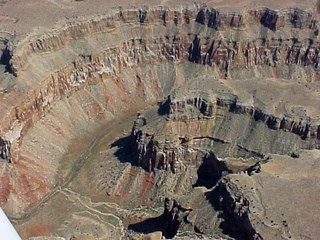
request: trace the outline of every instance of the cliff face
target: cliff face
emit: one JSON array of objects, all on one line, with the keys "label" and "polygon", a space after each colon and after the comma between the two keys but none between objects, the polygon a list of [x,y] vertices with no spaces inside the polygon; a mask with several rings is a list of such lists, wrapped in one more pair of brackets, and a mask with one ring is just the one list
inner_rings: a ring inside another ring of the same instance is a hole
[{"label": "cliff face", "polygon": [[[251,78],[258,75],[262,77],[289,78],[293,81],[313,83],[319,79],[318,72],[319,53],[318,24],[311,12],[294,9],[275,11],[268,9],[248,10],[244,13],[226,13],[216,9],[191,7],[177,9],[159,8],[124,9],[115,9],[103,15],[68,23],[63,26],[43,35],[31,37],[18,45],[6,44],[1,57],[1,64],[6,66],[10,75],[10,84],[1,85],[1,117],[0,136],[3,141],[0,147],[1,158],[12,164],[2,162],[4,170],[2,176],[1,204],[5,207],[9,199],[13,199],[8,207],[13,209],[16,205],[23,209],[37,202],[50,192],[56,181],[57,170],[60,165],[60,159],[67,150],[68,142],[82,133],[90,130],[116,117],[155,102],[169,94],[172,88],[182,85],[188,81],[188,71],[202,67],[219,78],[232,79]],[[262,122],[271,129],[278,129],[292,132],[303,139],[319,139],[318,125],[308,120],[294,120],[289,117],[277,117],[254,106],[238,105],[235,99],[225,103],[223,99],[210,102],[199,96],[183,102],[178,101],[170,103],[170,115],[175,115],[174,111],[179,111],[179,106],[185,104],[195,106],[206,117],[212,118],[217,107],[226,116],[232,114],[245,115],[249,126],[253,121]],[[162,143],[136,129],[133,133],[141,165],[150,170],[155,167],[174,170],[186,167],[179,159],[202,159],[206,153],[195,149],[197,144],[209,145],[213,142],[220,144],[234,142],[220,136],[212,138],[208,133],[193,139],[195,150],[185,146],[189,140],[183,134],[171,144]],[[239,142],[233,156],[261,155],[268,152],[255,149],[249,150]],[[297,139],[292,136],[279,152],[283,152],[285,147],[296,150],[306,143],[293,143]],[[189,129],[197,124],[191,117]],[[317,142],[310,140],[310,147],[316,146]],[[39,165],[39,169],[30,170],[34,164]],[[221,152],[233,147],[223,147]],[[37,146],[36,142],[41,142],[41,148]],[[190,69],[188,63],[193,63]],[[195,165],[202,163],[195,161]],[[225,126],[231,122],[225,122]]]},{"label": "cliff face", "polygon": [[[291,154],[303,149],[319,149],[318,125],[311,126],[313,119],[309,117],[293,119],[289,117],[277,117],[252,106],[244,106],[238,102],[237,96],[231,94],[221,95],[212,95],[215,90],[211,90],[211,96],[204,93],[198,96],[189,92],[189,95],[181,98],[175,94],[171,95],[160,107],[160,111],[166,118],[163,125],[155,127],[153,123],[140,116],[134,124],[131,135],[133,153],[137,163],[149,171],[156,169],[171,170],[172,172],[181,171],[191,166],[198,167],[206,161],[206,151],[212,151],[220,157],[241,157],[248,158],[252,157],[260,159],[269,153],[282,154]],[[211,167],[211,171],[223,172],[219,164]]]},{"label": "cliff face", "polygon": [[174,120],[182,120],[188,115],[180,113],[188,109],[188,105],[194,107],[199,110],[203,118],[210,118],[214,117],[217,113],[217,109],[221,109],[222,111],[237,114],[241,114],[246,115],[254,121],[259,121],[265,124],[268,128],[276,130],[282,130],[293,133],[301,137],[302,139],[313,138],[319,139],[318,129],[320,129],[320,126],[317,125],[313,126],[310,125],[311,119],[307,117],[303,119],[294,120],[288,116],[286,117],[280,118],[269,113],[265,112],[261,109],[250,106],[244,106],[237,103],[237,96],[217,97],[213,103],[211,99],[202,98],[204,97],[200,96],[192,99],[182,99],[182,101],[178,99],[168,99],[170,108],[168,112]]},{"label": "cliff face", "polygon": [[2,139],[0,139],[0,155],[1,159],[8,161],[10,164],[11,160],[11,143],[8,141],[6,141]]},{"label": "cliff face", "polygon": [[[249,208],[250,202],[238,188],[238,186],[226,178],[221,181],[213,192],[208,195],[212,195],[210,201],[218,201],[218,203],[216,202],[217,207],[220,208],[223,213],[223,217],[226,223],[224,227],[226,232],[227,231],[243,234],[246,239],[255,239],[253,240],[263,239],[263,237],[256,231],[252,225],[250,217],[250,212]],[[215,200],[214,198],[219,198]]]},{"label": "cliff face", "polygon": [[[194,232],[215,238],[222,237],[236,239],[272,239],[283,238],[294,239],[302,232],[307,233],[309,237],[314,238],[317,231],[303,229],[310,224],[309,219],[299,219],[299,212],[306,208],[310,207],[303,204],[298,208],[292,208],[292,203],[296,203],[306,201],[314,207],[316,213],[318,209],[315,205],[314,201],[317,197],[313,193],[311,199],[295,197],[296,195],[300,195],[302,190],[305,193],[314,188],[315,184],[308,184],[319,180],[310,171],[300,176],[304,168],[310,169],[310,165],[312,156],[311,152],[305,151],[302,155],[300,159],[294,159],[287,156],[273,155],[271,159],[261,162],[259,171],[251,172],[243,172],[239,174],[231,174],[224,176],[211,188],[197,187],[183,196],[176,196],[175,200],[171,200],[165,199],[165,206],[161,226],[165,226],[173,235],[175,232],[175,239],[182,239],[187,236],[183,233],[193,236]],[[301,186],[298,182],[302,183],[304,187],[295,192],[291,187]],[[286,202],[282,202],[283,196],[287,196]],[[317,221],[318,217],[312,216]]]},{"label": "cliff face", "polygon": [[[39,107],[48,108],[63,96],[82,88],[81,86],[97,79],[104,79],[111,74],[116,75],[124,68],[157,63],[163,61],[177,62],[185,60],[195,63],[208,65],[217,68],[221,76],[233,78],[232,74],[237,75],[242,69],[255,66],[270,66],[270,74],[276,77],[293,77],[291,71],[281,71],[294,64],[309,70],[304,73],[308,76],[307,81],[311,82],[318,79],[318,65],[319,45],[316,34],[317,24],[311,13],[296,9],[291,9],[281,12],[276,12],[268,9],[250,10],[245,17],[236,13],[221,13],[217,10],[209,9],[172,10],[164,8],[155,9],[146,9],[118,10],[104,16],[67,24],[62,28],[33,39],[23,45],[18,46],[14,52],[6,48],[3,55],[12,73],[19,78],[17,86],[26,85],[34,90],[34,82],[41,83],[34,91],[33,103],[28,106],[16,106],[16,120],[26,122],[29,117],[30,108],[35,108],[35,122],[46,110]],[[63,51],[67,52],[72,49],[77,53],[60,62],[50,59],[49,54],[38,55],[42,53],[54,53],[64,59]],[[3,134],[12,124],[13,120],[11,115],[9,120],[5,120],[2,129]],[[260,23],[264,26],[279,24],[277,28],[269,27],[272,31],[264,30],[254,31],[259,28]],[[312,38],[307,38],[294,33],[301,29]],[[43,62],[31,60],[36,54]],[[50,100],[40,95],[53,95]],[[123,36],[119,28],[129,32]],[[129,29],[128,24],[137,25]],[[229,32],[234,33],[234,36],[228,36]],[[285,35],[279,32],[285,30]],[[43,71],[45,65],[48,71]],[[93,42],[91,45],[84,41]],[[125,40],[117,40],[124,37]]]},{"label": "cliff face", "polygon": [[[248,16],[244,17],[237,13],[222,13],[214,9],[192,9],[174,10],[163,8],[153,9],[124,9],[116,10],[107,15],[67,24],[61,28],[41,36],[35,37],[23,45],[18,46],[14,52],[5,48],[3,55],[13,74],[18,76],[17,86],[24,85],[34,88],[32,84],[36,82],[41,83],[36,92],[33,103],[28,106],[17,106],[16,117],[18,121],[25,122],[30,118],[28,112],[34,107],[39,116],[35,117],[35,121],[55,102],[65,95],[83,88],[80,86],[98,79],[104,79],[110,75],[117,75],[123,68],[153,64],[163,61],[170,61],[175,62],[183,60],[215,67],[219,70],[221,76],[233,77],[229,74],[236,73],[244,68],[265,65],[271,67],[296,65],[309,68],[307,81],[311,82],[317,79],[319,49],[316,33],[312,38],[288,37],[299,28],[310,34],[317,30],[316,22],[311,13],[296,9],[290,9],[279,13],[269,9],[253,10],[248,11]],[[56,53],[63,57],[62,51],[68,52],[69,48],[77,52],[60,63],[50,58],[48,54],[39,56],[46,64],[33,61],[33,56],[43,53]],[[253,32],[261,24],[266,26],[271,22],[282,22],[278,28],[269,27],[274,31],[269,32],[269,36],[263,37],[265,31]],[[41,74],[32,65],[47,65],[48,69]],[[272,69],[272,74],[276,77],[284,77],[286,73]],[[129,31],[124,41],[116,40],[123,37],[118,28]],[[6,131],[12,123],[12,118],[7,125],[3,124],[2,132]],[[289,30],[284,36],[277,36],[279,30]],[[234,32],[237,36],[229,37],[227,31]],[[28,80],[28,76],[37,78],[33,80]],[[129,29],[128,24],[137,25]],[[52,95],[51,99],[45,99],[48,95]],[[281,21],[276,17],[271,16],[281,16]],[[92,40],[94,44],[85,43]],[[243,33],[244,29],[250,33]],[[35,76],[34,74],[45,76]]]}]

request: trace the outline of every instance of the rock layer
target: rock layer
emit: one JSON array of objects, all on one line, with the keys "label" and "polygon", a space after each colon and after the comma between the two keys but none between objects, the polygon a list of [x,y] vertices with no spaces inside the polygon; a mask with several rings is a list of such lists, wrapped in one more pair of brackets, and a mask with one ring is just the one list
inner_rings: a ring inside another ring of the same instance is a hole
[{"label": "rock layer", "polygon": [[[173,89],[190,83],[189,78],[205,72],[227,81],[250,79],[257,77],[288,79],[293,82],[307,84],[313,94],[319,77],[319,53],[318,22],[310,10],[289,9],[277,11],[269,9],[261,9],[227,13],[221,10],[195,6],[172,9],[163,7],[147,8],[119,8],[98,16],[74,20],[46,34],[33,36],[18,44],[6,40],[2,42],[1,65],[7,70],[4,74],[6,81],[1,83],[0,130],[0,155],[4,171],[1,172],[0,195],[1,205],[13,215],[22,217],[25,209],[36,205],[57,186],[65,184],[67,178],[58,174],[65,165],[61,160],[68,150],[70,140],[86,134],[90,135],[98,126],[155,102],[170,94]],[[290,116],[278,116],[256,105],[238,103],[236,94],[221,98],[206,99],[201,93],[187,99],[169,99],[169,119],[167,129],[181,127],[181,132],[167,140],[143,130],[145,124],[138,122],[133,131],[133,147],[139,165],[150,171],[157,169],[169,169],[174,172],[185,170],[189,166],[200,166],[206,158],[207,150],[213,150],[219,156],[224,153],[233,157],[260,158],[269,152],[288,154],[303,148],[318,148],[319,124],[314,112],[301,119]],[[235,127],[237,118],[243,123],[247,132],[251,131],[256,135],[250,140],[251,133],[239,139],[242,129]],[[270,139],[279,139],[266,146],[262,144],[261,132]],[[193,133],[193,128],[202,133],[190,138],[187,133]],[[233,125],[234,134],[226,134],[228,126]],[[189,110],[195,111],[198,115],[178,113]],[[255,126],[260,131],[249,130],[251,125]],[[204,129],[216,131],[213,135]],[[214,162],[220,164],[218,157]]]},{"label": "rock layer", "polygon": [[[319,149],[318,125],[311,126],[312,119],[306,117],[299,120],[293,120],[289,116],[280,118],[252,106],[243,106],[237,102],[237,96],[231,95],[215,95],[212,90],[211,96],[204,93],[195,97],[191,94],[186,97],[180,97],[173,94],[160,106],[158,111],[166,117],[159,131],[159,124],[147,123],[147,119],[140,115],[133,126],[131,135],[132,151],[138,165],[149,171],[156,169],[169,170],[173,172],[182,171],[189,166],[194,166],[198,167],[206,160],[208,151],[212,151],[222,157],[254,157],[258,159],[264,158],[268,153],[291,154],[302,149]],[[222,167],[214,166],[211,171],[213,171]],[[243,130],[247,128],[251,129],[247,133]],[[276,138],[275,142],[267,140]],[[261,149],[259,143],[264,144]]]},{"label": "rock layer", "polygon": [[[276,30],[282,29],[291,32],[298,28],[311,32],[316,29],[316,21],[310,12],[294,9],[287,10],[276,14],[282,16],[284,24],[273,32],[268,33],[273,37],[262,37],[263,31],[254,34],[255,27],[259,27],[260,22],[268,21],[263,16],[268,15],[271,10],[266,9],[248,12],[251,17],[247,17],[247,23],[235,24],[236,19],[242,19],[246,18],[239,14],[220,13],[214,9],[193,9],[173,10],[165,8],[152,8],[148,9],[121,9],[105,16],[101,16],[80,22],[69,23],[59,29],[33,39],[27,44],[18,46],[16,49],[8,51],[10,56],[8,61],[14,75],[23,78],[27,77],[24,72],[34,71],[29,60],[33,55],[48,52],[58,52],[63,49],[72,48],[79,52],[77,57],[69,60],[68,67],[51,69],[58,72],[47,78],[45,82],[55,88],[59,94],[48,88],[43,84],[38,91],[47,95],[52,92],[53,99],[44,99],[39,95],[32,106],[50,106],[62,96],[79,88],[84,83],[97,78],[104,78],[111,74],[118,74],[122,67],[130,67],[154,63],[164,60],[175,61],[188,60],[192,62],[217,67],[223,76],[244,68],[263,65],[274,67],[281,65],[296,65],[306,67],[310,66],[312,70],[308,75],[312,74],[308,81],[312,81],[317,78],[319,44],[316,35],[311,39],[274,36],[280,35]],[[81,53],[80,49],[72,45],[72,41],[83,41],[95,34],[102,35],[98,37],[102,39],[119,28],[127,29],[126,24],[137,24],[136,29],[142,31],[142,35],[118,43],[112,46],[99,46],[104,52],[92,53]],[[250,37],[245,37],[243,41],[227,35],[226,31],[237,32],[240,36],[244,34],[239,26],[248,31],[252,31]],[[205,33],[204,25],[210,29],[215,27],[227,36],[225,41],[216,32]],[[26,119],[20,114],[31,111],[25,107],[17,110],[16,119],[25,123]],[[154,25],[160,34],[155,34],[152,29]],[[9,127],[3,125],[3,132]],[[37,113],[42,110],[36,107]],[[50,60],[44,57],[44,62]],[[55,78],[60,78],[61,84]],[[277,74],[282,77],[284,73]],[[51,62],[53,66],[58,65]],[[203,20],[201,15],[205,15]],[[147,36],[148,31],[151,35]]]}]

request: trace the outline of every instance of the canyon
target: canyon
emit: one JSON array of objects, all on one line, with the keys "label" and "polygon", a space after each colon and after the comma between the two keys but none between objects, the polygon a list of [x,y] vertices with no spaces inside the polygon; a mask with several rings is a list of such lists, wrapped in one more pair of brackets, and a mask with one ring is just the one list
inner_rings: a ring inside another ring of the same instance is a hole
[{"label": "canyon", "polygon": [[[319,85],[320,76],[319,3],[311,1],[280,4],[272,1],[266,7],[261,3],[247,3],[243,5],[229,1],[224,4],[212,2],[181,5],[170,0],[167,4],[153,3],[135,6],[111,2],[102,6],[95,5],[84,15],[90,1],[49,1],[60,11],[54,16],[48,15],[48,22],[38,23],[17,20],[23,8],[29,7],[28,2],[10,10],[16,0],[0,2],[0,8],[9,9],[8,15],[0,15],[0,72],[0,205],[9,217],[23,239],[37,240],[46,239],[166,239],[317,239],[320,209],[318,205],[320,144]],[[44,8],[37,1],[31,10]],[[35,19],[45,16],[47,10],[43,10]],[[60,17],[69,11],[74,15]]]}]

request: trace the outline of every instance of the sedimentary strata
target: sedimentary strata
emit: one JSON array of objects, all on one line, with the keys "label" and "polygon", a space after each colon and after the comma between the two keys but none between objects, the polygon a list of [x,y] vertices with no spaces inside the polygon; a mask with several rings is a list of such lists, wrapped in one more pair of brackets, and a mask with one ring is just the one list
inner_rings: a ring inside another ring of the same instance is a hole
[{"label": "sedimentary strata", "polygon": [[[291,154],[301,149],[315,149],[319,148],[319,140],[317,130],[319,126],[311,126],[312,119],[307,117],[295,121],[288,117],[279,118],[253,107],[242,106],[237,103],[237,96],[231,95],[218,96],[213,94],[210,98],[206,93],[195,97],[191,94],[187,97],[179,98],[174,95],[169,97],[159,108],[161,113],[165,115],[164,125],[161,130],[155,130],[152,123],[148,124],[146,119],[142,116],[138,116],[131,133],[132,148],[137,164],[152,172],[154,168],[168,170],[175,172],[179,169],[182,170],[189,166],[200,166],[205,158],[207,151],[213,151],[220,156],[227,157],[250,157],[263,158],[267,153]],[[278,139],[275,143],[270,142],[268,147],[266,142],[264,148],[257,148],[260,142],[267,141],[268,138],[272,139],[276,138]],[[231,119],[237,119],[237,125],[233,124]],[[246,133],[246,124],[251,130]],[[253,133],[257,131],[260,133]]]},{"label": "sedimentary strata", "polygon": [[[166,61],[175,62],[186,60],[195,63],[216,67],[222,77],[230,77],[245,68],[256,66],[267,66],[271,68],[264,74],[279,77],[292,77],[292,73],[274,69],[273,67],[282,66],[286,69],[291,65],[308,69],[304,74],[308,75],[307,81],[311,82],[318,79],[319,44],[316,33],[310,38],[294,34],[297,29],[303,29],[306,33],[311,34],[317,30],[317,22],[310,12],[297,9],[290,9],[276,12],[269,9],[248,10],[246,14],[234,13],[230,14],[207,8],[174,10],[166,8],[149,8],[144,9],[119,9],[108,14],[79,22],[71,22],[58,29],[46,34],[35,37],[23,45],[13,47],[11,43],[7,44],[2,55],[5,63],[13,74],[31,88],[30,83],[41,82],[35,90],[30,102],[14,106],[16,114],[3,121],[2,128],[3,135],[15,120],[28,127],[30,119],[37,120],[57,101],[63,96],[82,89],[84,85],[119,74],[122,68],[129,68]],[[68,52],[67,48],[76,52],[59,64],[47,54],[39,55],[42,53],[55,53],[63,57],[62,51]],[[281,22],[278,28],[270,27],[268,36],[263,37],[264,31],[254,32],[262,24],[268,26],[269,22]],[[40,76],[34,75],[36,70],[31,65],[49,65],[48,71]],[[30,62],[34,55],[38,54],[43,63]],[[117,29],[130,32],[124,40],[118,41],[120,37],[124,37]],[[93,45],[84,42],[92,40],[101,42],[94,50]],[[236,33],[237,37],[229,35],[228,31]],[[80,49],[81,44],[88,52]],[[36,77],[31,81],[26,79],[32,77]],[[129,29],[128,24],[135,25]],[[242,22],[244,18],[248,18],[246,22]],[[286,36],[281,36],[284,30]],[[111,43],[104,42],[111,39]],[[21,85],[18,80],[17,86]]]},{"label": "sedimentary strata", "polygon": [[[319,52],[319,24],[313,9],[290,8],[277,10],[262,8],[228,12],[224,10],[195,5],[173,9],[165,7],[116,8],[96,16],[71,19],[47,33],[35,35],[17,43],[13,36],[5,35],[1,40],[1,55],[0,62],[4,80],[0,84],[0,122],[0,163],[2,167],[0,189],[0,203],[10,214],[18,219],[23,217],[26,209],[37,206],[53,189],[65,186],[74,178],[73,169],[78,170],[87,159],[62,161],[69,150],[70,140],[93,135],[98,127],[159,102],[159,109],[151,117],[140,114],[132,129],[130,143],[135,164],[150,172],[145,174],[149,185],[153,178],[152,171],[168,170],[185,178],[189,170],[192,174],[198,173],[198,186],[212,187],[218,184],[222,197],[220,206],[232,221],[238,222],[237,228],[249,238],[261,238],[250,224],[247,215],[248,199],[230,184],[218,181],[229,173],[255,172],[256,164],[270,153],[299,156],[300,149],[318,149],[320,136],[318,110]],[[175,232],[182,219],[175,217],[179,211],[179,203],[165,213],[175,221],[166,223],[175,227],[168,232]],[[144,174],[127,164],[121,181],[129,185],[132,173],[138,172],[135,179],[141,179]],[[117,190],[108,189],[108,194],[113,197],[118,193],[124,193],[120,185]],[[88,151],[98,142],[100,133],[92,141]],[[156,194],[150,193],[150,203]],[[162,190],[149,187],[155,192]],[[192,191],[182,187],[183,191]],[[268,88],[275,92],[269,93]]]}]

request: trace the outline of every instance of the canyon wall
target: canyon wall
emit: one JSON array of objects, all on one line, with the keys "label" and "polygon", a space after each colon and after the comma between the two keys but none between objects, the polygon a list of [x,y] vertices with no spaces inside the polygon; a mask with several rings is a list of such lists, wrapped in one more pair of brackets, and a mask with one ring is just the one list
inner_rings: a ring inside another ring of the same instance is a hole
[{"label": "canyon wall", "polygon": [[[1,129],[1,135],[5,135],[12,126],[19,125],[29,125],[36,121],[57,101],[63,96],[67,95],[99,80],[107,78],[111,75],[119,75],[122,68],[130,68],[167,61],[175,63],[185,60],[200,64],[205,64],[217,68],[221,77],[234,77],[228,74],[234,72],[236,80],[242,69],[254,66],[268,66],[271,70],[264,70],[267,76],[293,78],[297,79],[302,76],[305,81],[311,82],[317,79],[319,44],[317,40],[317,21],[313,17],[312,12],[295,9],[290,9],[282,11],[274,11],[269,9],[249,10],[245,13],[226,13],[213,9],[198,9],[190,8],[175,10],[164,8],[138,9],[118,9],[108,14],[83,21],[69,23],[61,28],[40,36],[34,37],[16,47],[13,52],[10,45],[9,68],[16,77],[16,88],[22,90],[33,89],[33,94],[22,93],[18,100],[27,97],[32,99],[14,107],[14,111],[3,119]],[[298,70],[290,71],[291,65],[296,65]],[[6,98],[10,98],[10,91],[6,93]],[[304,70],[300,73],[300,65]]]},{"label": "canyon wall", "polygon": [[[211,92],[211,96],[204,93],[200,95],[194,95],[189,92],[187,96],[176,96],[172,94],[159,108],[165,119],[163,124],[149,122],[142,116],[138,116],[133,126],[131,136],[133,154],[137,164],[149,171],[156,169],[169,170],[173,172],[182,171],[191,166],[198,168],[205,162],[207,153],[212,151],[221,158],[253,158],[262,159],[269,153],[289,155],[294,154],[301,149],[319,149],[319,125],[312,126],[309,118],[294,120],[289,117],[277,117],[251,106],[244,106],[237,102],[237,95],[216,95]],[[221,173],[223,168],[217,160],[210,169]]]},{"label": "canyon wall", "polygon": [[[63,155],[67,152],[70,140],[84,133],[88,134],[96,128],[115,118],[151,104],[169,94],[173,88],[183,85],[190,73],[196,66],[189,68],[188,62],[205,66],[219,78],[238,80],[258,76],[292,79],[292,81],[313,83],[319,79],[318,69],[319,57],[318,23],[310,10],[289,9],[277,11],[268,9],[248,10],[242,13],[228,13],[216,9],[192,7],[173,9],[159,7],[137,9],[119,8],[102,15],[67,23],[61,27],[42,35],[32,36],[17,45],[7,44],[3,51],[3,63],[12,77],[10,86],[1,86],[0,126],[2,169],[0,192],[1,205],[19,211],[41,200],[57,183],[56,175]],[[318,127],[306,121],[292,120],[288,118],[279,119],[252,106],[239,106],[232,101],[228,109],[262,122],[269,127],[287,130],[302,138],[318,138]],[[210,117],[210,105],[201,100],[190,99],[188,103],[199,106],[200,110]],[[202,158],[204,152],[188,153],[192,159]],[[183,103],[172,104],[172,109]],[[174,158],[175,152],[169,153]]]}]

